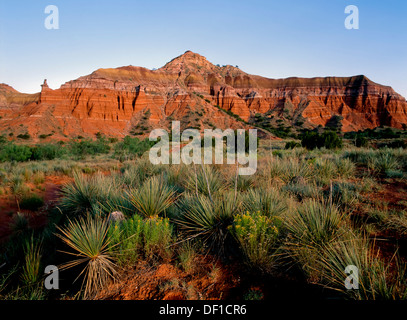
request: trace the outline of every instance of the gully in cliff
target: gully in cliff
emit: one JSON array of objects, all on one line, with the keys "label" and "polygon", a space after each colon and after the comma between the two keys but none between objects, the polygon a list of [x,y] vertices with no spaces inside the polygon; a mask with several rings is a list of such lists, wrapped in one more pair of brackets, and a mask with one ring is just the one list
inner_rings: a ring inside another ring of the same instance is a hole
[{"label": "gully in cliff", "polygon": [[[239,175],[253,175],[257,169],[257,129],[250,129],[248,133],[248,144],[246,147],[246,131],[242,129],[237,130],[227,129],[223,131],[220,129],[205,129],[204,132],[203,150],[204,154],[202,160],[202,139],[200,131],[195,129],[187,129],[180,133],[180,121],[172,121],[171,142],[168,133],[165,129],[156,129],[151,132],[149,137],[150,141],[155,141],[159,140],[157,144],[150,149],[149,157],[152,164],[180,164],[181,162],[185,164],[203,164],[212,164],[214,159],[216,164],[223,164],[224,160],[223,139],[226,138],[227,144],[226,154],[227,164],[249,165],[246,167],[239,167],[238,172]],[[189,142],[184,146],[181,151],[181,142]],[[171,145],[171,162],[170,159],[170,141]],[[245,153],[248,149],[248,155]]]}]

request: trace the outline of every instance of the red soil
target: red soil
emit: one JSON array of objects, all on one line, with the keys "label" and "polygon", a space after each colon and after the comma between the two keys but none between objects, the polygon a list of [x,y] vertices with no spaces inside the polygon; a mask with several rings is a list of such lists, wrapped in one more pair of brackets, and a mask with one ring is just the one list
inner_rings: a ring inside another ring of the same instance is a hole
[{"label": "red soil", "polygon": [[235,274],[230,266],[228,268],[218,263],[216,263],[209,257],[198,256],[195,261],[195,268],[190,272],[185,272],[180,268],[169,262],[153,267],[145,262],[140,262],[134,270],[125,270],[121,276],[121,280],[110,285],[95,298],[101,300],[150,300],[154,299],[167,300],[197,300],[201,299],[210,300],[218,300],[227,298],[233,288],[237,288],[239,284],[239,279]]},{"label": "red soil", "polygon": [[59,197],[59,191],[62,185],[72,180],[72,178],[65,176],[46,176],[44,184],[42,186],[44,190],[38,190],[32,183],[26,183],[29,188],[44,199],[44,206],[37,211],[36,212],[28,210],[19,210],[15,196],[9,195],[3,195],[0,199],[0,242],[4,241],[11,233],[10,226],[13,215],[19,212],[26,214],[28,218],[30,228],[34,229],[44,227],[47,223],[47,212],[49,208],[55,205]]}]

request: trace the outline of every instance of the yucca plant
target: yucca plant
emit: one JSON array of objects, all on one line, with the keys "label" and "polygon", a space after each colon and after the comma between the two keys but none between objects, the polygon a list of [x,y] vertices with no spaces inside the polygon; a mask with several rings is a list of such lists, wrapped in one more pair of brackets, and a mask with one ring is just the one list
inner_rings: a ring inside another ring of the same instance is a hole
[{"label": "yucca plant", "polygon": [[305,180],[307,180],[312,177],[313,173],[313,167],[309,163],[304,160],[290,157],[286,159],[274,158],[270,163],[270,168],[271,178],[280,178],[283,182],[287,183],[291,182],[298,177],[300,177]]},{"label": "yucca plant", "polygon": [[75,215],[84,212],[98,213],[99,208],[99,203],[103,203],[115,192],[116,188],[111,179],[109,179],[100,174],[87,179],[83,174],[76,171],[74,173],[74,181],[65,185],[61,191],[61,207],[67,212],[72,215]]},{"label": "yucca plant", "polygon": [[[249,176],[241,176],[239,175],[237,179],[230,183],[232,186],[232,182],[237,191],[244,191],[251,190],[253,187],[255,183],[255,178],[253,175]],[[237,181],[237,186],[236,184]]]},{"label": "yucca plant", "polygon": [[99,217],[92,217],[89,215],[85,218],[80,218],[74,221],[69,221],[67,227],[57,229],[61,232],[56,235],[74,251],[72,252],[64,252],[77,258],[62,265],[61,270],[63,270],[78,266],[83,266],[83,269],[75,281],[82,275],[85,275],[81,287],[85,289],[83,295],[85,299],[92,298],[110,279],[114,279],[116,275],[116,266],[113,260],[111,252],[114,245],[110,235],[108,234],[109,226],[107,222]]},{"label": "yucca plant", "polygon": [[315,162],[315,166],[314,170],[315,174],[315,179],[320,183],[325,184],[329,183],[329,181],[336,177],[337,173],[337,167],[333,161],[329,159],[322,159],[318,158]]},{"label": "yucca plant", "polygon": [[240,205],[239,201],[235,198],[233,193],[227,193],[216,197],[212,200],[206,196],[200,195],[188,195],[177,204],[179,211],[178,217],[174,219],[184,233],[188,235],[188,239],[200,238],[208,245],[210,249],[216,249],[222,253],[224,244],[229,233],[228,228],[233,223],[233,216],[238,212]]},{"label": "yucca plant", "polygon": [[25,244],[24,248],[25,260],[22,271],[21,279],[25,285],[32,285],[38,282],[40,278],[40,267],[42,254],[41,253],[42,249],[42,245],[41,241],[35,241],[33,235]]},{"label": "yucca plant", "polygon": [[[380,259],[379,252],[375,249],[375,245],[366,238],[354,236],[348,239],[328,244],[319,262],[318,272],[322,275],[323,285],[330,288],[341,292],[350,298],[359,300],[406,299],[407,293],[406,266],[399,263],[399,259],[392,257],[390,263],[386,263]],[[345,290],[344,281],[349,276],[345,272],[346,267],[351,265],[358,267],[358,290]],[[393,269],[391,265],[395,266]]]},{"label": "yucca plant", "polygon": [[279,191],[273,188],[267,190],[263,189],[251,189],[244,195],[243,200],[243,206],[247,211],[260,212],[264,215],[271,217],[275,216],[279,216],[285,212],[288,208],[286,200]]},{"label": "yucca plant", "polygon": [[286,191],[295,196],[298,200],[299,201],[303,201],[304,199],[311,198],[319,198],[321,195],[321,187],[316,184],[315,182],[311,183],[304,182],[304,183],[300,182],[296,183],[293,182],[286,185],[281,190]]},{"label": "yucca plant", "polygon": [[382,151],[381,151],[373,156],[370,157],[368,161],[368,167],[373,173],[380,174],[384,174],[388,171],[392,171],[396,170],[400,168],[400,164],[397,159],[396,159],[392,153],[392,151],[386,149]]},{"label": "yucca plant", "polygon": [[137,210],[138,212],[146,217],[154,217],[158,216],[166,211],[173,203],[176,199],[175,190],[172,188],[167,186],[161,177],[152,177],[145,182],[140,189],[136,190],[135,189],[131,190],[126,194],[129,200]]},{"label": "yucca plant", "polygon": [[313,270],[325,249],[326,245],[337,240],[345,233],[344,220],[344,216],[339,211],[337,207],[331,204],[321,203],[314,199],[310,199],[299,205],[296,211],[287,216],[285,220],[285,225],[288,235],[285,243],[286,251],[292,262],[298,263],[298,265],[306,275],[310,281],[317,281],[321,275]]},{"label": "yucca plant", "polygon": [[197,255],[193,244],[191,241],[187,241],[182,243],[178,250],[178,255],[180,262],[181,265],[185,272],[190,272],[194,270],[195,266],[195,259]]},{"label": "yucca plant", "polygon": [[101,202],[98,203],[99,208],[102,213],[108,216],[112,212],[118,211],[122,212],[125,216],[132,216],[137,210],[129,195],[130,193],[123,193],[123,189],[117,189],[111,193],[110,197]]},{"label": "yucca plant", "polygon": [[354,176],[356,168],[355,164],[349,159],[345,158],[341,158],[336,161],[337,171],[339,176],[343,178],[347,178],[352,177]]},{"label": "yucca plant", "polygon": [[197,193],[210,197],[224,190],[225,186],[219,173],[209,166],[194,167],[194,171],[190,172],[188,178],[185,183],[185,189],[196,194]]},{"label": "yucca plant", "polygon": [[10,224],[10,228],[14,235],[20,235],[26,233],[29,229],[29,217],[26,213],[18,212],[12,217]]},{"label": "yucca plant", "polygon": [[293,242],[301,246],[306,246],[317,247],[322,246],[337,239],[341,232],[341,227],[344,221],[344,215],[339,211],[337,207],[328,203],[322,203],[314,199],[305,200],[303,204],[298,207],[297,211],[289,216],[286,220],[286,226]]},{"label": "yucca plant", "polygon": [[357,186],[355,184],[348,182],[343,182],[337,181],[332,183],[330,189],[325,191],[324,194],[327,199],[331,198],[334,203],[343,208],[349,208],[356,202],[359,197],[359,194],[357,190]]}]

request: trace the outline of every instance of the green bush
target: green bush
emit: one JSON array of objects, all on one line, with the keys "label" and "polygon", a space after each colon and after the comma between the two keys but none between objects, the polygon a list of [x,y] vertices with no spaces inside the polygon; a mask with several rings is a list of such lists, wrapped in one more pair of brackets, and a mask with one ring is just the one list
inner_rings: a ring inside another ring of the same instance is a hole
[{"label": "green bush", "polygon": [[31,138],[31,136],[27,133],[23,133],[25,134],[20,134],[16,137],[20,139],[27,140]]},{"label": "green bush", "polygon": [[326,131],[321,134],[317,132],[313,131],[306,131],[301,138],[301,142],[302,146],[310,150],[318,148],[336,149],[341,148],[343,144],[342,139],[336,132],[332,131]]},{"label": "green bush", "polygon": [[60,145],[56,144],[41,144],[43,145],[38,145],[32,148],[32,151],[31,160],[52,160],[58,158],[59,158],[63,155],[65,151]]},{"label": "green bush", "polygon": [[83,140],[79,141],[73,140],[69,142],[68,149],[70,154],[76,157],[81,159],[89,155],[106,154],[110,151],[110,147],[108,143],[103,137],[95,141],[89,140]]},{"label": "green bush", "polygon": [[403,148],[403,149],[407,148],[407,145],[405,140],[399,139],[397,140],[396,140],[389,142],[380,143],[377,145],[379,149],[386,148],[393,148],[391,149]]},{"label": "green bush", "polygon": [[247,212],[246,214],[235,216],[233,226],[231,229],[241,248],[249,266],[255,268],[265,271],[270,271],[271,269],[273,260],[275,260],[275,253],[278,240],[279,230],[275,222],[276,218],[263,215],[260,212],[252,213]]},{"label": "green bush", "polygon": [[112,243],[118,245],[112,249],[112,253],[115,257],[117,261],[120,265],[132,264],[136,263],[136,262],[139,257],[142,247],[142,242],[143,220],[141,216],[135,215],[127,220],[117,223],[116,223],[109,228],[109,235],[112,239]]},{"label": "green bush", "polygon": [[13,161],[22,162],[27,161],[31,158],[32,152],[31,148],[27,146],[23,145],[18,145],[10,143],[1,147],[0,154],[0,162]]},{"label": "green bush", "polygon": [[290,141],[286,143],[285,148],[286,149],[293,149],[299,147],[301,147],[301,144],[297,142],[293,141]]},{"label": "green bush", "polygon": [[26,210],[36,211],[41,207],[44,205],[44,199],[37,195],[30,195],[32,196],[27,196],[22,199],[20,203],[20,208]]},{"label": "green bush", "polygon": [[109,236],[111,236],[113,245],[112,254],[118,261],[120,265],[133,264],[139,259],[156,260],[159,258],[168,259],[173,255],[170,246],[173,241],[172,231],[173,231],[168,219],[157,217],[145,219],[137,215],[134,215],[127,220],[112,225],[109,230]]},{"label": "green bush", "polygon": [[128,159],[132,159],[136,156],[139,157],[147,151],[157,143],[148,139],[141,140],[137,138],[138,137],[133,138],[127,135],[123,140],[115,145],[114,152],[114,157],[119,158],[124,160]]},{"label": "green bush", "polygon": [[358,147],[367,147],[369,143],[368,142],[368,138],[364,136],[360,135],[357,135],[355,141],[355,146]]}]

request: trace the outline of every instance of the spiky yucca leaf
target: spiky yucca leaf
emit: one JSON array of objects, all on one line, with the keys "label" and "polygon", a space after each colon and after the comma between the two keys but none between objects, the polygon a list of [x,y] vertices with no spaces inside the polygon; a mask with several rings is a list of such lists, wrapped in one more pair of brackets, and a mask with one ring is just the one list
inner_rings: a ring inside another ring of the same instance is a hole
[{"label": "spiky yucca leaf", "polygon": [[337,239],[339,235],[344,217],[342,213],[341,214],[336,206],[319,202],[314,199],[306,200],[301,206],[299,206],[297,211],[291,215],[286,220],[286,224],[292,240],[296,245],[303,246],[317,247],[322,246]]},{"label": "spiky yucca leaf", "polygon": [[282,196],[278,190],[274,189],[270,189],[266,190],[262,189],[250,189],[244,197],[243,205],[247,211],[260,212],[264,215],[271,217],[280,215],[286,211],[288,207],[283,196]]},{"label": "spiky yucca leaf", "polygon": [[233,223],[233,216],[238,212],[240,205],[240,201],[236,200],[233,193],[228,193],[215,197],[212,202],[208,197],[202,195],[194,196],[188,195],[178,204],[179,214],[175,221],[179,225],[182,230],[192,238],[198,237],[203,239],[204,242],[208,244],[211,249],[216,247],[222,252],[224,243],[228,234],[228,227]]},{"label": "spiky yucca leaf", "polygon": [[41,255],[42,246],[41,241],[35,242],[33,235],[30,239],[26,241],[24,250],[25,258],[25,262],[22,271],[22,277],[21,275],[22,280],[25,285],[33,285],[39,280],[40,276],[39,271],[40,271]]},{"label": "spiky yucca leaf", "polygon": [[[399,260],[393,256],[388,264],[379,258],[379,253],[375,248],[375,243],[371,243],[366,237],[359,236],[328,244],[317,266],[318,272],[322,275],[323,283],[327,287],[341,292],[345,294],[350,298],[360,300],[383,300],[406,299],[407,295],[406,266],[399,263]],[[344,283],[345,279],[350,275],[344,272],[347,266],[356,266],[358,271],[358,290],[346,290]]]},{"label": "spiky yucca leaf", "polygon": [[224,190],[225,186],[219,173],[209,166],[203,167],[195,167],[195,170],[190,173],[188,178],[185,183],[185,187],[188,191],[196,193],[196,190],[200,194],[207,196],[211,196]]},{"label": "spiky yucca leaf", "polygon": [[57,236],[61,238],[64,243],[74,250],[71,252],[64,252],[77,258],[62,265],[61,270],[72,268],[76,266],[83,265],[83,269],[77,279],[83,274],[84,276],[82,287],[84,286],[84,299],[90,298],[96,294],[98,290],[102,289],[109,279],[115,278],[116,274],[116,267],[111,254],[113,245],[111,241],[111,237],[108,234],[109,227],[107,221],[97,217],[93,218],[89,215],[85,218],[80,218],[75,221],[69,221],[67,227],[63,228],[58,228],[60,232]]},{"label": "spiky yucca leaf", "polygon": [[175,195],[175,190],[165,184],[162,178],[152,177],[146,181],[140,189],[136,190],[132,190],[127,193],[127,196],[135,208],[142,214],[147,217],[153,217],[157,216],[161,214],[172,205],[176,198]]}]

